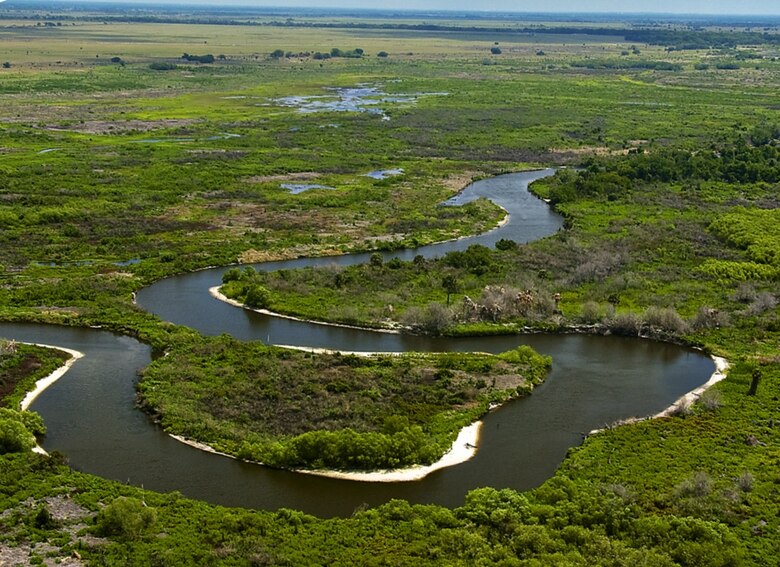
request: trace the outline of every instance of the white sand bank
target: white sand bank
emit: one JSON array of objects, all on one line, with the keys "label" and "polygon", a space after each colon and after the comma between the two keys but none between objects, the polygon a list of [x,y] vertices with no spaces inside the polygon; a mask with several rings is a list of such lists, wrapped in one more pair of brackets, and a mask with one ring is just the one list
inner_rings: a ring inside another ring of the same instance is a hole
[{"label": "white sand bank", "polygon": [[295,471],[307,474],[354,481],[375,482],[404,482],[420,480],[435,471],[465,462],[472,458],[476,453],[482,422],[478,421],[463,428],[450,449],[439,461],[427,466],[416,466],[402,469],[384,470],[366,472],[358,471],[301,470]]},{"label": "white sand bank", "polygon": [[64,375],[78,359],[82,358],[84,354],[78,351],[57,346],[33,343],[26,343],[36,346],[64,351],[70,354],[71,358],[62,366],[57,369],[49,375],[37,381],[33,390],[27,393],[20,405],[20,410],[27,410],[34,400],[44,391]]},{"label": "white sand bank", "polygon": [[[439,461],[427,466],[417,466],[401,469],[370,471],[371,472],[353,471],[318,470],[295,469],[293,472],[346,480],[370,482],[403,482],[420,480],[429,474],[437,470],[462,463],[470,459],[476,454],[482,422],[478,421],[463,428],[450,449]],[[169,434],[172,438],[191,447],[214,454],[236,459],[236,457],[219,451],[206,444],[177,435]],[[258,462],[254,464],[263,465]]]},{"label": "white sand bank", "polygon": [[220,286],[215,286],[208,289],[211,296],[230,305],[254,311],[262,314],[285,319],[327,326],[355,329],[364,331],[379,332],[395,334],[400,334],[400,330],[394,329],[370,328],[362,327],[351,325],[336,323],[325,322],[301,318],[289,315],[282,314],[265,309],[251,308],[235,300],[229,298],[220,292]]}]

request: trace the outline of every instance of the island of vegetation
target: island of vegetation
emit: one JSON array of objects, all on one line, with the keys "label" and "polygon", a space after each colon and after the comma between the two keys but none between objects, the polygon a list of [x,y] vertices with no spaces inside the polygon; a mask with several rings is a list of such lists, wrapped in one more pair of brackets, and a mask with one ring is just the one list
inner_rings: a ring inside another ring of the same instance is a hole
[{"label": "island of vegetation", "polygon": [[167,432],[203,443],[218,451],[274,467],[352,470],[394,469],[435,462],[449,450],[459,430],[482,416],[491,407],[528,393],[543,380],[552,362],[525,345],[499,355],[467,353],[374,355],[366,356],[308,353],[243,342],[224,336],[177,346],[145,369],[138,387],[142,407],[156,417]]},{"label": "island of vegetation", "polygon": [[[0,324],[19,322],[94,327],[138,338],[161,355],[143,372],[138,399],[170,432],[203,440],[219,450],[282,467],[369,467],[435,460],[459,428],[479,417],[493,400],[506,399],[542,377],[517,364],[516,357],[544,363],[529,353],[357,357],[295,353],[227,337],[209,337],[146,312],[133,301],[135,293],[156,281],[211,266],[412,247],[489,230],[505,213],[484,199],[463,207],[438,206],[474,179],[538,167],[559,166],[558,174],[531,187],[567,219],[564,231],[526,246],[506,240],[433,259],[371,261],[365,266],[261,272],[239,268],[226,278],[224,292],[249,305],[308,319],[429,334],[470,335],[540,331],[610,333],[674,341],[729,359],[728,378],[665,418],[605,429],[571,450],[552,478],[530,491],[486,487],[470,492],[453,508],[394,500],[343,518],[321,518],[299,511],[228,508],[99,478],[65,455],[31,453],[44,430],[41,420],[18,406],[33,384],[63,363],[67,355],[19,344],[0,353],[0,564],[179,565],[772,565],[780,553],[780,405],[779,149],[780,63],[778,23],[763,18],[596,18],[591,22],[554,22],[552,17],[411,15],[160,8],[128,11],[123,5],[61,9],[50,4],[2,2],[0,14],[5,60],[0,68]],[[277,421],[268,419],[273,398],[289,402]]]}]

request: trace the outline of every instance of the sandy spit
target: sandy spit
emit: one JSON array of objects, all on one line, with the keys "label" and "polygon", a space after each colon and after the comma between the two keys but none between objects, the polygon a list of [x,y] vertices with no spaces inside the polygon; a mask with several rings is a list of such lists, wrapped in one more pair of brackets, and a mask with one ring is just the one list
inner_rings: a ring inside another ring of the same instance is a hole
[{"label": "sandy spit", "polygon": [[380,332],[394,334],[400,334],[401,330],[393,329],[369,328],[337,323],[310,320],[293,316],[278,313],[264,309],[251,308],[235,300],[229,298],[220,292],[220,286],[209,287],[209,292],[212,297],[236,307],[251,310],[263,314],[275,317],[291,320],[327,326],[363,330],[363,331]]},{"label": "sandy spit", "polygon": [[21,410],[27,410],[34,400],[45,390],[65,374],[76,361],[84,356],[83,352],[57,346],[33,343],[25,343],[41,347],[54,349],[66,352],[72,357],[64,364],[49,375],[37,381],[33,390],[27,393],[20,405]]},{"label": "sandy spit", "polygon": [[[292,469],[293,472],[346,480],[369,482],[404,482],[420,480],[434,471],[466,462],[476,454],[482,422],[478,421],[463,428],[450,449],[439,461],[427,466],[422,465],[401,469],[369,471],[349,471]],[[221,452],[206,444],[177,435],[169,434],[175,440],[200,450],[238,460],[235,456]],[[264,463],[249,461],[259,465]]]},{"label": "sandy spit", "polygon": [[478,421],[463,428],[450,449],[439,461],[427,466],[416,466],[403,469],[369,471],[371,472],[351,471],[310,470],[297,469],[295,472],[338,479],[368,482],[404,482],[421,480],[432,472],[468,461],[476,454],[482,422]]}]

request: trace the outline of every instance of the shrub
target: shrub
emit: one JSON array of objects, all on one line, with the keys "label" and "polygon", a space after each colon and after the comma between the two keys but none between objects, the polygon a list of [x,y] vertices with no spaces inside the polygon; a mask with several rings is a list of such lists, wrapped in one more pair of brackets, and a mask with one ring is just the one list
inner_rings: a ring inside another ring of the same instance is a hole
[{"label": "shrub", "polygon": [[701,306],[691,322],[692,327],[697,330],[723,327],[729,324],[728,314],[717,309],[712,308],[705,306]]},{"label": "shrub", "polygon": [[156,511],[152,508],[148,508],[145,503],[138,499],[127,497],[119,497],[98,513],[96,520],[96,530],[99,535],[116,537],[121,539],[130,540],[138,539],[156,520]]},{"label": "shrub", "polygon": [[595,301],[589,301],[584,303],[581,309],[581,318],[585,323],[592,324],[598,323],[601,318],[601,311],[600,306]]},{"label": "shrub", "polygon": [[0,454],[25,452],[31,450],[36,444],[35,436],[19,421],[12,419],[0,418]]},{"label": "shrub", "polygon": [[706,410],[712,411],[716,410],[721,407],[722,403],[722,396],[719,391],[711,388],[707,390],[703,393],[699,399],[699,404]]},{"label": "shrub", "polygon": [[754,316],[759,315],[767,311],[773,310],[777,306],[778,302],[774,295],[768,292],[762,292],[757,295],[748,308],[748,314]]},{"label": "shrub", "polygon": [[732,297],[733,300],[738,302],[748,304],[752,302],[757,298],[757,294],[755,288],[752,283],[746,282],[741,282],[737,289]]},{"label": "shrub", "polygon": [[254,308],[263,309],[268,307],[270,303],[270,294],[266,288],[258,284],[248,286],[244,302],[248,306]]},{"label": "shrub", "polygon": [[440,335],[448,327],[453,323],[453,315],[450,309],[439,303],[431,303],[424,308],[412,307],[405,312],[402,318],[402,323],[421,333],[432,335]]},{"label": "shrub", "polygon": [[674,334],[682,334],[688,331],[688,323],[683,320],[674,308],[659,308],[654,306],[647,309],[644,319],[646,324],[652,329]]},{"label": "shrub", "polygon": [[153,62],[149,64],[149,68],[152,70],[164,71],[177,69],[177,65],[173,63],[167,62]]},{"label": "shrub", "polygon": [[517,249],[518,245],[514,240],[502,238],[495,243],[495,248],[502,251],[513,250]]},{"label": "shrub", "polygon": [[712,483],[708,474],[702,471],[698,471],[691,478],[687,479],[678,485],[675,490],[675,495],[680,498],[699,497],[703,497],[709,495],[712,490]]},{"label": "shrub", "polygon": [[239,268],[233,267],[228,270],[223,274],[222,279],[222,284],[227,283],[233,281],[239,281],[243,279],[246,273]]},{"label": "shrub", "polygon": [[502,53],[502,50],[498,47],[492,47],[490,50],[491,54],[496,55],[498,55]]},{"label": "shrub", "polygon": [[754,476],[748,471],[744,471],[736,480],[736,484],[740,491],[745,492],[750,492],[753,490],[754,482]]},{"label": "shrub", "polygon": [[608,323],[609,327],[613,333],[620,335],[631,336],[637,336],[641,329],[641,320],[635,313],[619,313],[612,318]]}]

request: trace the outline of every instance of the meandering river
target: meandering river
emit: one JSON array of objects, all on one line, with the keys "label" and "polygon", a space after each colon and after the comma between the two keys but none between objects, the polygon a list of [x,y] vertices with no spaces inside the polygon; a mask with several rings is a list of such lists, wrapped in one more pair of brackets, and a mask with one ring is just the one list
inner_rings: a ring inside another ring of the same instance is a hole
[{"label": "meandering river", "polygon": [[[527,398],[510,403],[485,417],[479,452],[471,461],[433,473],[421,481],[398,483],[360,483],[279,471],[199,451],[169,438],[133,405],[136,372],[150,362],[150,348],[132,339],[98,330],[22,324],[0,324],[0,335],[26,341],[58,345],[83,351],[86,356],[35,401],[32,408],[43,415],[49,430],[43,447],[66,453],[75,469],[160,491],[177,490],[188,496],[219,504],[274,509],[286,506],[322,516],[349,515],[362,504],[377,505],[393,498],[452,506],[461,505],[466,491],[483,486],[524,490],[536,486],[552,475],[570,447],[580,444],[583,433],[621,419],[656,413],[687,392],[706,382],[714,369],[712,360],[693,350],[646,340],[578,335],[534,335],[451,339],[417,337],[319,325],[267,316],[233,307],[210,297],[207,289],[219,283],[225,267],[165,279],[139,292],[137,304],[166,320],[192,327],[205,334],[229,333],[241,339],[259,339],[273,343],[363,351],[504,351],[523,343],[553,357],[553,369],[545,383]],[[476,237],[385,255],[410,259],[417,254],[432,257],[477,243],[490,246],[503,237],[525,243],[554,233],[562,227],[562,219],[526,190],[529,182],[553,172],[547,170],[506,175],[476,182],[456,198],[460,203],[484,195],[508,210],[511,219],[503,227]],[[368,261],[368,254],[274,262],[255,266],[266,270],[333,264],[345,265]]]}]

